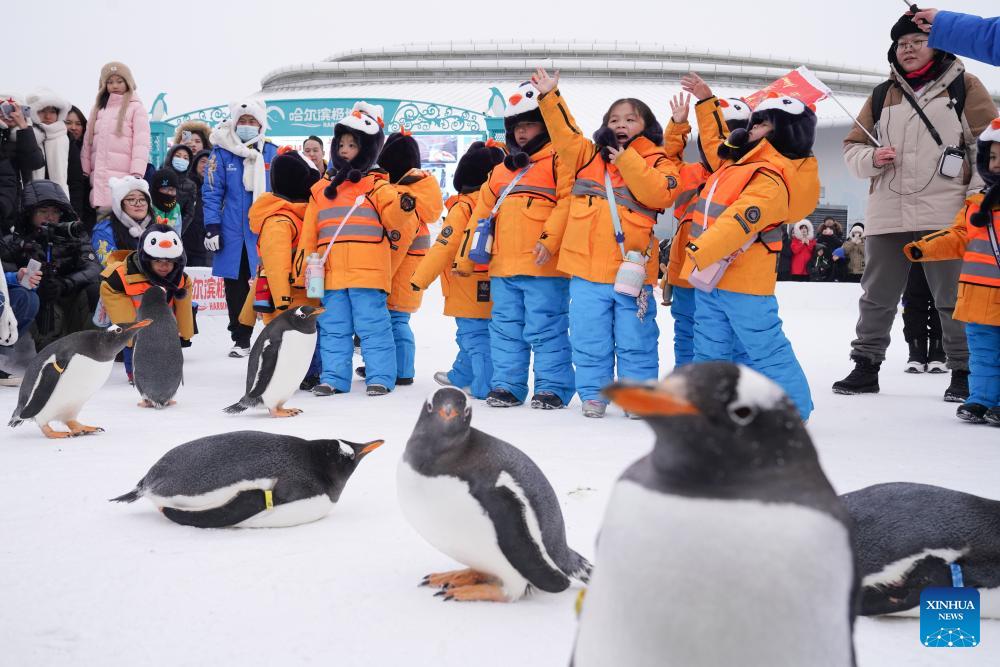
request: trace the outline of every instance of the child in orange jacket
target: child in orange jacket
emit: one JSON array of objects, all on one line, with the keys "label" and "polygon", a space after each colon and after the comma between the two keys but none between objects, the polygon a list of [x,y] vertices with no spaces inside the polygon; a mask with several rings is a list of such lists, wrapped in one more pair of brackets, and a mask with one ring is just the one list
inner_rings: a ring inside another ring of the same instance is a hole
[{"label": "child in orange jacket", "polygon": [[983,191],[970,197],[949,229],[935,232],[905,246],[904,253],[912,261],[935,261],[963,258],[963,265],[959,279],[958,296],[953,318],[965,322],[969,351],[969,397],[956,411],[960,419],[973,423],[1000,426],[1000,117],[980,135],[977,148],[977,168],[986,185]]},{"label": "child in orange jacket", "polygon": [[469,245],[472,235],[471,216],[478,203],[480,189],[494,167],[503,161],[505,151],[493,142],[474,142],[458,162],[452,184],[458,193],[446,202],[448,213],[438,237],[411,277],[412,290],[426,290],[440,274],[442,291],[445,297],[444,315],[456,318],[457,329],[456,338],[459,351],[450,371],[435,373],[434,378],[440,385],[460,387],[480,399],[485,399],[489,393],[493,370],[490,349],[489,323],[491,316],[489,265],[476,265],[471,274],[463,276],[451,271],[460,247]]},{"label": "child in orange jacket", "polygon": [[[616,361],[619,378],[640,381],[659,378],[656,305],[651,293],[657,277],[659,245],[652,231],[658,215],[671,205],[679,191],[678,170],[663,150],[663,130],[647,105],[631,97],[613,102],[592,142],[582,134],[557,86],[558,74],[551,78],[544,69],[538,69],[531,80],[541,96],[539,105],[559,156],[576,174],[564,215],[551,218],[536,252],[540,262],[559,251],[558,269],[570,275],[570,339],[576,371],[576,386],[585,416],[603,418],[607,404],[600,391],[614,380]],[[631,296],[623,286],[622,271],[636,266],[637,282]]]},{"label": "child in orange jacket", "polygon": [[[502,164],[496,166],[483,186],[470,224],[476,226],[493,218],[494,238],[489,268],[493,304],[490,332],[491,355],[493,363],[492,389],[485,402],[492,407],[512,407],[521,405],[527,399],[529,366],[534,370],[534,392],[530,404],[532,408],[549,410],[566,407],[574,394],[574,377],[568,333],[569,282],[565,274],[557,269],[557,257],[537,261],[533,253],[549,220],[561,215],[559,207],[565,205],[573,180],[572,171],[556,154],[537,102],[537,93],[530,82],[524,82],[510,98],[505,113],[506,143],[509,153]],[[458,268],[462,273],[472,273],[473,265],[469,257],[472,243],[461,250]]]},{"label": "child in orange jacket", "polygon": [[325,252],[323,313],[318,320],[322,365],[321,382],[312,389],[315,395],[326,396],[351,391],[353,335],[358,334],[367,371],[365,380],[369,397],[385,395],[395,387],[397,372],[396,354],[387,302],[392,283],[394,251],[409,247],[418,225],[415,215],[416,201],[411,195],[398,192],[385,177],[371,171],[384,141],[382,107],[362,102],[355,103],[352,113],[336,123],[331,148],[331,165],[336,171],[331,181],[321,180],[312,187],[295,261],[296,283],[303,287],[308,259],[314,252],[322,258]]}]

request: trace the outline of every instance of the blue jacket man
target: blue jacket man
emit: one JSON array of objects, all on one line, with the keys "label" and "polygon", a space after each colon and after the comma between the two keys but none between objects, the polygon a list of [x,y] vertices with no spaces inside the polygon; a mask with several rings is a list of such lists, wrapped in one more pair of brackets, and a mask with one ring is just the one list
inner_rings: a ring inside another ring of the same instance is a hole
[{"label": "blue jacket man", "polygon": [[[932,23],[929,40],[929,47],[950,53],[975,59],[993,65],[1000,65],[1000,17],[984,18],[972,15],[946,11],[938,11],[931,17]],[[921,13],[929,13],[935,10],[925,10]],[[921,12],[914,17],[919,20]]]}]

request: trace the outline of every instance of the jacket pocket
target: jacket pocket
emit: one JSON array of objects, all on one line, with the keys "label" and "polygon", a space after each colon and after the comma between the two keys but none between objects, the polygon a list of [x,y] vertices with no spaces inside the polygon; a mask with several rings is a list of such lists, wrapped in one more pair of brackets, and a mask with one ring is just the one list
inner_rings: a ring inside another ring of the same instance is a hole
[{"label": "jacket pocket", "polygon": [[[607,219],[607,215],[601,215],[601,206],[605,206],[605,213],[607,212],[606,205],[603,199],[587,197],[573,198],[571,205],[567,223],[562,242],[561,249],[571,253],[589,255],[592,248],[591,235],[595,222]],[[607,220],[607,233],[613,240],[614,232],[611,222]]]}]

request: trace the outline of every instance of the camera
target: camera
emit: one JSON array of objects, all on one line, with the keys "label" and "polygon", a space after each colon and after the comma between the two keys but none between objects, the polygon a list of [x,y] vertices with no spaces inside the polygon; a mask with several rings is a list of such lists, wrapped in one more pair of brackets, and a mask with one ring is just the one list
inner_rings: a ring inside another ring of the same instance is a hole
[{"label": "camera", "polygon": [[[6,102],[0,104],[0,113],[8,117],[14,112],[15,108],[13,104]],[[27,105],[23,105],[21,108],[22,115],[26,118],[30,117],[31,107]]]},{"label": "camera", "polygon": [[83,240],[85,230],[82,222],[78,220],[45,224],[37,231],[40,238],[49,243],[57,243],[60,241],[78,241]]}]

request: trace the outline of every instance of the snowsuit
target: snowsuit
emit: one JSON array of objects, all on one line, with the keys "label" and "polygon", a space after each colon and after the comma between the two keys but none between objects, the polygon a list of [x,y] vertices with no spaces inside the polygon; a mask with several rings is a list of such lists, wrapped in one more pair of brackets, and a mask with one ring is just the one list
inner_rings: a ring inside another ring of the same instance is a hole
[{"label": "snowsuit", "polygon": [[[571,276],[569,311],[573,360],[576,370],[576,390],[582,400],[605,401],[600,391],[614,380],[616,361],[619,378],[638,381],[658,379],[658,333],[652,288],[657,278],[659,245],[652,232],[658,214],[671,205],[679,190],[678,169],[660,144],[644,135],[636,136],[613,164],[606,162],[600,146],[583,137],[558,89],[539,99],[539,105],[560,160],[576,172],[567,208],[550,218],[543,245],[561,250],[557,268]],[[623,260],[606,193],[606,179],[610,175],[617,214],[620,219],[625,252],[638,251],[646,258],[646,284],[639,299],[618,293],[614,288],[617,272]],[[649,311],[641,312],[639,300],[645,300]]]},{"label": "snowsuit", "polygon": [[469,221],[479,199],[479,191],[452,196],[446,203],[448,213],[438,237],[411,277],[412,285],[425,290],[440,274],[442,291],[445,297],[444,315],[456,318],[456,342],[460,349],[447,378],[457,387],[470,387],[472,396],[484,400],[489,392],[493,371],[490,347],[489,325],[491,314],[490,283],[487,265],[476,265],[468,277],[452,274],[451,269],[461,247],[471,243],[472,229]]}]

